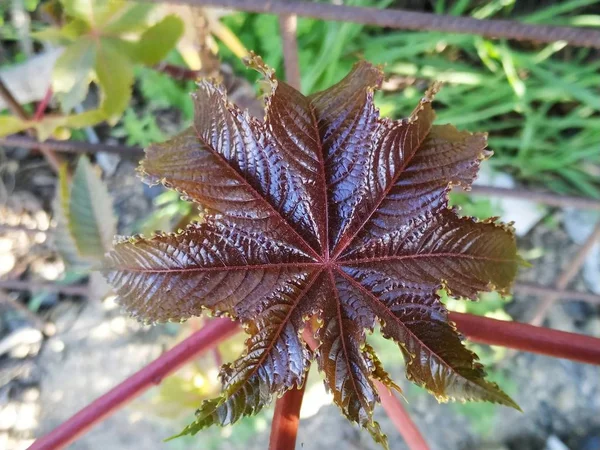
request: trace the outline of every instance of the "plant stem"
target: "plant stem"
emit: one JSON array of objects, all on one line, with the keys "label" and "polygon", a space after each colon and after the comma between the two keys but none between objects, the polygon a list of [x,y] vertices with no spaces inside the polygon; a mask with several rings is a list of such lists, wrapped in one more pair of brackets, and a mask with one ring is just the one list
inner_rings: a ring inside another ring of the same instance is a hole
[{"label": "plant stem", "polygon": [[449,319],[456,323],[458,330],[474,342],[511,348],[523,351],[530,352],[592,364],[600,365],[600,339],[592,337],[545,328],[517,322],[498,320],[464,313],[450,312]]},{"label": "plant stem", "polygon": [[377,380],[373,380],[379,394],[381,400],[381,404],[397,430],[403,438],[406,444],[410,450],[428,450],[429,446],[399,399],[384,384]]},{"label": "plant stem", "polygon": [[[24,121],[28,121],[30,120],[29,116],[22,106],[17,101],[0,77],[0,95],[5,101],[8,107],[12,113]],[[43,154],[49,164],[55,172],[59,172],[61,164],[61,160],[56,153],[55,153],[50,149],[45,147],[43,143],[39,143],[37,147],[39,151]],[[32,130],[28,130],[27,134],[33,137],[35,136]]]},{"label": "plant stem", "polygon": [[306,385],[306,381],[301,388],[294,387],[288,391],[280,398],[276,402],[270,437],[269,450],[293,450],[295,446],[299,422],[299,414]]},{"label": "plant stem", "polygon": [[53,88],[49,87],[46,92],[46,93],[44,97],[40,102],[37,107],[33,119],[35,121],[39,121],[43,119],[45,113],[45,109],[46,109],[52,97],[53,93],[52,89]]},{"label": "plant stem", "polygon": [[84,408],[48,434],[38,439],[30,446],[28,450],[54,450],[63,448],[83,434],[90,428],[106,418],[133,399],[151,387],[160,383],[164,377],[173,372],[187,362],[215,346],[221,341],[235,333],[239,329],[238,324],[227,319],[214,319],[200,330],[168,351],[105,394]]},{"label": "plant stem", "polygon": [[[29,450],[46,450],[62,448],[84,433],[95,424],[101,421],[149,388],[153,384],[159,383],[161,379],[201,353],[208,350],[239,329],[236,323],[223,319],[216,319],[199,331],[167,352],[85,408],[46,436],[39,439],[31,446]],[[459,330],[476,342],[509,347],[587,363],[600,364],[600,339],[513,322],[503,321],[461,313],[451,312],[450,319],[457,323]],[[309,331],[305,329],[304,338],[311,348],[315,348],[317,344]]]}]

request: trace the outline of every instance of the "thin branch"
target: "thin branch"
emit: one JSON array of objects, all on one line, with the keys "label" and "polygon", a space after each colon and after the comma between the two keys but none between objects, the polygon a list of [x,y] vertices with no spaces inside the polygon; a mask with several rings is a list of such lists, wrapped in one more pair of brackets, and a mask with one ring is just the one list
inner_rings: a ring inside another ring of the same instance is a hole
[{"label": "thin branch", "polygon": [[453,16],[393,9],[380,9],[350,6],[335,4],[299,1],[231,0],[168,0],[172,2],[183,3],[196,6],[210,6],[249,12],[278,14],[277,15],[291,14],[325,20],[349,22],[392,28],[423,31],[427,30],[478,35],[490,38],[502,38],[540,42],[549,42],[564,41],[571,45],[576,46],[600,48],[600,31],[588,28],[562,27],[543,25],[536,25],[506,20],[477,19],[470,17]]},{"label": "thin branch", "polygon": [[[24,121],[29,121],[30,117],[21,105],[17,101],[0,77],[0,95],[5,101],[12,113]],[[38,143],[37,148],[44,156],[47,161],[54,171],[58,173],[61,165],[61,160],[54,152],[42,143]],[[31,129],[26,132],[31,136],[36,136]]]},{"label": "thin branch", "polygon": [[95,425],[110,416],[120,408],[153,386],[159,384],[163,378],[176,370],[184,364],[217,345],[221,341],[234,334],[239,329],[238,324],[227,319],[214,319],[199,331],[195,333],[168,351],[105,394],[81,410],[48,434],[38,439],[30,446],[28,450],[53,450],[62,448],[74,441]]},{"label": "thin branch", "polygon": [[381,404],[397,430],[403,438],[406,444],[410,450],[428,450],[429,446],[424,438],[399,399],[394,394],[394,393],[378,380],[373,380],[379,394],[381,400]]},{"label": "thin branch", "polygon": [[[588,254],[597,241],[600,240],[600,222],[599,220],[592,232],[578,251],[574,258],[558,277],[555,285],[557,290],[563,290],[577,274],[584,263]],[[534,312],[530,321],[531,325],[541,325],[550,309],[554,304],[560,298],[559,294],[555,293],[542,298]]]},{"label": "thin branch", "polygon": [[271,431],[269,446],[269,450],[293,450],[295,447],[299,422],[299,415],[306,385],[306,381],[301,388],[294,387],[288,391],[280,398],[276,402]]},{"label": "thin branch", "polygon": [[518,322],[504,321],[468,314],[451,312],[449,316],[451,321],[455,322],[460,332],[474,342],[492,345],[496,345],[523,351],[536,353],[591,364],[600,365],[600,339],[588,336],[565,332]]},{"label": "thin branch", "polygon": [[301,77],[299,65],[298,49],[296,36],[297,24],[297,15],[281,15],[279,18],[279,24],[282,40],[283,54],[284,60],[285,76],[287,83],[299,91],[301,87]]},{"label": "thin branch", "polygon": [[12,94],[5,83],[4,83],[0,77],[0,97],[3,98],[12,114],[13,114],[23,121],[29,120],[29,116],[25,110],[18,102]]}]

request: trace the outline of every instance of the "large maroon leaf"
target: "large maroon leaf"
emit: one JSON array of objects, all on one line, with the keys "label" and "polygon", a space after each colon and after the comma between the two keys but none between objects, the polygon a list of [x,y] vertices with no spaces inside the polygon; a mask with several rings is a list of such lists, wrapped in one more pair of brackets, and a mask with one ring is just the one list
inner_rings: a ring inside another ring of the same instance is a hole
[{"label": "large maroon leaf", "polygon": [[[485,135],[460,132],[450,125],[432,125],[434,115],[431,103],[438,86],[432,87],[410,115],[400,122],[380,118],[372,99],[383,78],[380,69],[365,62],[358,63],[347,77],[328,90],[306,97],[278,79],[256,56],[248,64],[263,73],[268,83],[265,120],[257,120],[227,102],[223,88],[212,81],[201,81],[195,96],[196,114],[193,127],[167,142],[149,147],[140,169],[145,182],[165,184],[207,209],[206,220],[176,234],[159,234],[150,238],[122,238],[108,257],[108,277],[128,312],[146,322],[181,320],[201,314],[203,309],[241,321],[249,336],[243,356],[222,368],[223,394],[199,407],[196,421],[182,432],[191,435],[212,424],[226,425],[260,410],[273,398],[304,382],[306,370],[315,356],[336,402],[345,416],[367,429],[378,442],[387,445],[378,424],[373,420],[373,408],[379,400],[373,379],[395,388],[365,337],[379,322],[384,336],[397,342],[406,361],[407,377],[432,392],[440,400],[484,400],[517,407],[496,385],[485,380],[485,373],[474,354],[465,348],[437,293],[443,287],[457,297],[476,298],[479,291],[508,291],[520,263],[511,227],[462,217],[448,207],[447,193],[454,184],[469,188],[483,159],[489,157]],[[318,318],[316,354],[309,350],[301,336],[313,316]]]}]

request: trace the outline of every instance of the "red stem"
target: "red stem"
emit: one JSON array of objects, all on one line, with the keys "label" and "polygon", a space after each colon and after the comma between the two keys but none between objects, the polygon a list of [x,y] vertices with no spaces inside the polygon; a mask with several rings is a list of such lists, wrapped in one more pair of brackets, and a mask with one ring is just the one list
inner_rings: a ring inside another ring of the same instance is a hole
[{"label": "red stem", "polygon": [[269,450],[293,450],[295,446],[299,422],[299,414],[306,385],[306,381],[300,389],[295,387],[288,391],[280,398],[276,402],[270,438]]},{"label": "red stem", "polygon": [[413,421],[401,402],[384,384],[377,380],[373,380],[379,394],[383,408],[402,437],[410,450],[428,450],[429,446],[416,425]]},{"label": "red stem", "polygon": [[53,93],[52,88],[50,87],[49,86],[45,94],[45,95],[38,105],[35,112],[33,119],[35,121],[40,121],[43,119],[45,111],[52,97]]},{"label": "red stem", "polygon": [[497,345],[523,351],[530,352],[592,364],[600,365],[600,339],[592,337],[545,328],[517,322],[503,321],[464,313],[450,312],[450,320],[455,322],[459,330],[472,341],[492,345]]},{"label": "red stem", "polygon": [[[239,329],[236,323],[223,319],[216,319],[169,351],[79,412],[73,417],[45,436],[37,440],[30,448],[34,450],[46,450],[62,448],[84,433],[95,424],[101,421],[153,385],[159,383],[161,379],[201,353],[209,349]],[[600,339],[515,322],[501,321],[473,315],[452,312],[449,318],[457,324],[460,331],[475,342],[497,345],[593,364],[600,364]],[[317,345],[309,332],[305,331],[304,336],[307,343],[313,348]]]},{"label": "red stem", "polygon": [[65,447],[87,431],[91,427],[109,416],[130,401],[154,385],[159,384],[164,377],[176,370],[188,361],[213,347],[226,338],[238,331],[238,324],[227,319],[214,319],[200,330],[183,341],[140,370],[120,384],[84,408],[48,434],[36,440],[28,450],[55,450]]}]

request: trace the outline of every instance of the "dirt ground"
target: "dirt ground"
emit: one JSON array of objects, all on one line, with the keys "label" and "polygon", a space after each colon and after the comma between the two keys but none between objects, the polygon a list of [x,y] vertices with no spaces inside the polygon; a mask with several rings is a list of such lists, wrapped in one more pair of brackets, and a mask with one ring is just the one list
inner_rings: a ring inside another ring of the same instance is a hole
[{"label": "dirt ground", "polygon": [[[144,327],[127,317],[110,301],[101,303],[100,299],[61,295],[50,298],[39,316],[9,307],[9,302],[0,302],[0,342],[6,342],[11,336],[19,341],[0,356],[0,447],[9,450],[25,449],[36,437],[46,433],[110,388],[155,358],[175,341],[176,328]],[[516,353],[499,362],[499,369],[510,393],[521,406],[523,413],[492,405],[485,420],[452,404],[441,404],[404,380],[399,351],[388,369],[405,390],[408,410],[434,450],[477,449],[499,450],[510,449],[587,450],[600,448],[600,368],[531,354]],[[139,400],[119,411],[84,435],[69,448],[79,450],[130,449],[264,449],[268,440],[270,411],[261,415],[261,419],[239,429],[252,429],[242,437],[236,429],[212,430],[193,438],[164,443],[163,439],[180,430],[194,410],[182,412],[185,419],[163,419],[153,413],[151,402],[156,396],[156,387]],[[319,403],[326,403],[316,413],[301,421],[297,447],[305,450],[326,448],[377,449],[368,434],[344,420],[317,383],[305,401],[305,409],[316,409]],[[521,280],[551,284],[563,266],[578,248],[564,229],[565,211],[555,211],[550,214],[551,220],[542,221],[519,242],[522,250],[543,249],[542,256],[534,260],[534,267],[521,271]],[[31,234],[16,235],[10,230],[1,230],[0,244],[14,240],[12,275],[19,274],[19,266],[32,277],[59,270],[50,242]],[[122,229],[147,213],[151,204],[148,193],[133,175],[133,162],[121,162],[110,183]],[[598,308],[579,302],[563,302],[552,308],[547,325],[559,329],[600,336],[600,317]],[[20,214],[28,213],[37,225],[48,220],[47,211],[53,181],[49,174],[29,171],[29,191],[16,182],[12,192],[20,192]],[[537,300],[530,297],[516,296],[506,309],[517,320],[526,320]],[[376,414],[389,437],[391,449],[404,449],[404,444],[381,409]],[[42,333],[39,321],[51,321],[51,333]],[[571,284],[574,289],[586,289],[581,275]],[[27,301],[25,294],[5,293],[13,300]],[[31,264],[40,266],[32,272]]]}]

